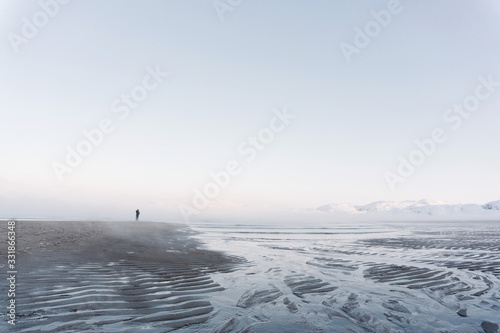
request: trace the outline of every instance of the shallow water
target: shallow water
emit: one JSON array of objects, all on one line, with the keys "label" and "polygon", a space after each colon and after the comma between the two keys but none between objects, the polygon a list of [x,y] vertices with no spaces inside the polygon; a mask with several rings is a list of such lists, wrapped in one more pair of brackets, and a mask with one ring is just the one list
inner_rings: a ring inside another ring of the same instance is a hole
[{"label": "shallow water", "polygon": [[[212,279],[226,289],[211,296],[211,302],[217,310],[211,319],[196,327],[184,327],[180,331],[220,332],[482,332],[480,325],[484,320],[500,323],[500,222],[434,222],[366,223],[302,227],[247,225],[237,225],[210,223],[191,225],[194,230],[201,232],[197,237],[208,248],[247,258],[249,264],[234,272],[212,275]],[[456,313],[460,309],[467,309],[468,317],[462,317]]]}]

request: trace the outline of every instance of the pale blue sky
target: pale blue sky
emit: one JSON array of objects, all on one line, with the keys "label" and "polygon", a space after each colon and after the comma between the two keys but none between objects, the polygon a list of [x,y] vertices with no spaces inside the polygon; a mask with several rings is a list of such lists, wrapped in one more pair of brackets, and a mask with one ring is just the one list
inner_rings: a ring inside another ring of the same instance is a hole
[{"label": "pale blue sky", "polygon": [[[222,169],[230,159],[242,161],[242,171],[211,205],[237,213],[239,206],[247,211],[308,209],[332,202],[366,203],[370,201],[420,199],[481,203],[500,199],[500,130],[500,86],[456,132],[442,118],[446,110],[475,92],[479,75],[500,80],[500,5],[495,1],[401,1],[402,11],[348,64],[339,47],[340,42],[353,43],[354,29],[374,20],[369,11],[386,9],[389,1],[292,1],[244,0],[221,21],[211,1],[73,1],[60,7],[58,13],[15,53],[7,34],[21,34],[24,16],[29,20],[41,9],[37,1],[10,1],[0,3],[0,97],[1,113],[0,216],[48,216],[125,218],[139,206],[147,219],[180,219],[177,205],[191,202],[194,188],[202,188],[209,180],[208,172]],[[383,174],[397,169],[399,155],[408,156],[415,148],[414,140],[426,138],[436,126],[445,129],[449,137],[405,183],[390,191]],[[64,162],[67,146],[74,146],[83,139],[82,130],[97,127],[102,117],[112,119],[116,129],[60,184],[51,166],[54,161]],[[297,117],[253,162],[247,163],[236,151],[241,142],[269,124],[274,109],[285,107]],[[147,67],[159,66],[171,75],[125,119],[121,120],[110,110],[112,102],[141,82]]]}]

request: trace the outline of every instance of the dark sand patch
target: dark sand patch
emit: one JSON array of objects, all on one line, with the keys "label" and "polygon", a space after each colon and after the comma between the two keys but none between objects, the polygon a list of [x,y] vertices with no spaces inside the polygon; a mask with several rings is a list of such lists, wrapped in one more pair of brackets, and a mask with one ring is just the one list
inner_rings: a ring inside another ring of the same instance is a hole
[{"label": "dark sand patch", "polygon": [[[140,331],[163,332],[186,325],[201,323],[209,319],[214,309],[207,295],[224,289],[212,280],[209,274],[216,272],[228,272],[234,270],[241,259],[202,249],[199,242],[189,237],[194,233],[186,225],[141,222],[17,221],[16,226],[17,250],[16,331],[25,332]],[[0,255],[6,257],[7,243],[3,238],[0,242]],[[2,230],[7,236],[7,222],[2,220]]]}]

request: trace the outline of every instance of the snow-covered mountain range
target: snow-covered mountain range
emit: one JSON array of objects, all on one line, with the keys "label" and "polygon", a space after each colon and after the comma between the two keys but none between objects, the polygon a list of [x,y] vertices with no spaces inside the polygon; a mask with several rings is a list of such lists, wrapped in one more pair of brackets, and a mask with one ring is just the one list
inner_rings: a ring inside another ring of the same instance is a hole
[{"label": "snow-covered mountain range", "polygon": [[321,206],[316,209],[318,211],[333,213],[350,214],[380,214],[385,215],[390,214],[434,216],[483,216],[500,217],[500,200],[489,202],[483,205],[475,204],[450,204],[443,202],[433,202],[424,200],[418,201],[405,201],[401,202],[381,201],[370,203],[365,205],[347,204],[343,203],[339,204],[334,203]]}]

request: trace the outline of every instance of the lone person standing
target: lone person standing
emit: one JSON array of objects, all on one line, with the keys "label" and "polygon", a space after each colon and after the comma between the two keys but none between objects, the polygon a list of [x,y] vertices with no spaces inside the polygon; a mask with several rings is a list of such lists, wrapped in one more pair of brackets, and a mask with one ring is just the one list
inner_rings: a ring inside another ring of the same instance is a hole
[{"label": "lone person standing", "polygon": [[138,221],[140,213],[139,209],[137,209],[136,212],[136,221]]}]

